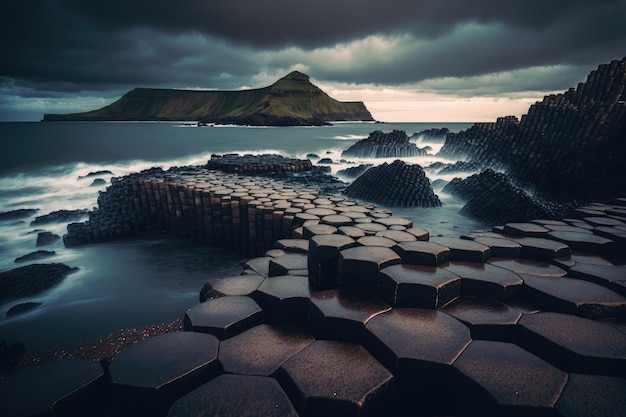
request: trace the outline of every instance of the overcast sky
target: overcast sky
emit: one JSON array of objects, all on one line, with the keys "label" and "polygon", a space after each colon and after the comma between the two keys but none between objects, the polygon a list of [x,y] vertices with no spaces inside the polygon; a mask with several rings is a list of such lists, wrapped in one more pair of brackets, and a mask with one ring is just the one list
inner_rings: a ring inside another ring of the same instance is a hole
[{"label": "overcast sky", "polygon": [[63,113],[91,110],[110,103],[135,86],[226,90],[265,87],[295,69],[310,75],[311,81],[338,100],[363,101],[378,121],[491,121],[501,115],[525,113],[529,105],[551,92],[561,92],[583,80],[591,69],[626,55],[626,0],[384,0],[118,0],[98,1],[76,0],[1,0],[0,27],[0,120],[41,120],[43,113]]}]

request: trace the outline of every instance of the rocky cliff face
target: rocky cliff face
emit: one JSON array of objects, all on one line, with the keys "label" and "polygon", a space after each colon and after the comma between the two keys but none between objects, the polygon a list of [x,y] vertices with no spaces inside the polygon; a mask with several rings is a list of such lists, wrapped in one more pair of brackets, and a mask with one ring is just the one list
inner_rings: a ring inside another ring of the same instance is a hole
[{"label": "rocky cliff face", "polygon": [[249,125],[322,125],[334,121],[373,121],[372,116],[362,102],[340,102],[333,99],[310,82],[307,75],[297,72],[293,72],[268,87],[259,89],[238,91],[197,91],[138,88],[131,91],[110,105],[90,112],[69,114],[44,114],[45,121],[180,121],[197,121],[209,123]]},{"label": "rocky cliff face", "polygon": [[448,134],[445,144],[438,155],[454,159],[460,158],[477,162],[484,168],[492,168],[506,172],[523,187],[532,189],[537,195],[547,199],[566,202],[576,200],[583,201],[600,200],[619,195],[626,187],[626,177],[623,170],[626,165],[626,107],[625,103],[626,62],[625,58],[599,67],[588,75],[587,81],[561,94],[546,96],[542,101],[533,105],[520,121],[513,116],[498,119],[496,123],[478,124],[467,130],[456,134]]},{"label": "rocky cliff face", "polygon": [[418,148],[415,144],[409,142],[409,138],[405,132],[400,130],[395,130],[389,133],[384,133],[381,131],[375,131],[369,134],[368,138],[359,141],[341,153],[343,157],[372,158],[389,158],[422,156],[427,154],[426,150]]}]

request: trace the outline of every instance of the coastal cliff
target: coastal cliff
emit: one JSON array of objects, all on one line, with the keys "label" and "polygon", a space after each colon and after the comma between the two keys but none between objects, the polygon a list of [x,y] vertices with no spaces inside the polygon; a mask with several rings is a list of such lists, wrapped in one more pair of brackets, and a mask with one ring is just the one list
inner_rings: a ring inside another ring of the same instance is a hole
[{"label": "coastal cliff", "polygon": [[626,177],[623,170],[626,165],[626,81],[626,57],[600,66],[589,74],[586,81],[563,93],[550,95],[530,107],[528,113],[519,120],[512,116],[499,118],[496,123],[480,123],[458,134],[448,134],[445,144],[437,156],[453,159],[463,159],[478,163],[482,169],[492,168],[497,171],[504,171],[524,189],[533,190],[534,195],[545,199],[564,202],[601,200],[618,196],[626,187]]},{"label": "coastal cliff", "polygon": [[373,117],[362,102],[342,102],[335,100],[309,81],[309,77],[301,72],[294,71],[270,86],[264,88],[238,91],[198,91],[167,89],[135,88],[113,103],[100,109],[82,113],[64,114],[45,114],[43,121],[195,121],[220,124],[290,126],[299,125],[322,125],[334,121],[374,121]]}]

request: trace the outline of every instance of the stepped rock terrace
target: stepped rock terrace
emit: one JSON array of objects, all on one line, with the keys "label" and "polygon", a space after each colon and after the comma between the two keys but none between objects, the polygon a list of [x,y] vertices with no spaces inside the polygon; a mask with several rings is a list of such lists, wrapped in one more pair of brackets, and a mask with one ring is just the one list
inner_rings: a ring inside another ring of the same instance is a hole
[{"label": "stepped rock terrace", "polygon": [[[0,382],[0,405],[12,415],[21,415],[27,404],[32,414],[49,410],[61,415],[76,413],[124,416],[149,411],[154,415],[244,414],[259,410],[265,415],[308,416],[429,415],[544,415],[548,416],[619,415],[626,407],[626,269],[623,265],[626,245],[626,198],[579,208],[560,221],[538,219],[528,223],[507,223],[490,231],[470,233],[459,238],[431,238],[428,231],[375,206],[335,196],[323,195],[314,188],[289,186],[266,177],[237,175],[197,167],[146,171],[116,180],[99,199],[100,208],[90,214],[89,222],[68,225],[67,245],[163,231],[218,244],[252,256],[239,276],[216,279],[203,287],[204,301],[183,312],[184,330],[155,336],[125,349],[109,363],[75,359],[19,371]],[[34,388],[33,380],[46,381]]]}]

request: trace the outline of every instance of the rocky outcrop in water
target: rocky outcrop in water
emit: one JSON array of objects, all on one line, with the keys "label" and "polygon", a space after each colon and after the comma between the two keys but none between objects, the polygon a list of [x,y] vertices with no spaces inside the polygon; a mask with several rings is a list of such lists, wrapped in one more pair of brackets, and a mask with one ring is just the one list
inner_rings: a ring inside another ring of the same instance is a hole
[{"label": "rocky outcrop in water", "polygon": [[50,264],[34,264],[21,267],[0,273],[0,302],[4,302],[10,300],[25,297],[32,296],[44,291],[61,281],[67,274],[79,270],[76,268],[72,268],[67,265],[56,263]]},{"label": "rocky outcrop in water", "polygon": [[410,138],[412,140],[422,140],[426,142],[435,143],[443,143],[447,137],[450,132],[448,128],[434,128],[428,129],[412,134]]},{"label": "rocky outcrop in water", "polygon": [[385,163],[376,167],[371,168],[358,178],[345,190],[344,194],[350,197],[390,207],[436,207],[441,206],[440,200],[434,193],[429,181],[420,165],[409,165],[399,159],[390,164]]},{"label": "rocky outcrop in water", "polygon": [[337,175],[343,176],[347,178],[357,178],[374,165],[372,164],[362,164],[357,166],[344,169],[337,172]]},{"label": "rocky outcrop in water", "polygon": [[395,130],[389,133],[384,133],[380,131],[371,132],[368,137],[357,142],[346,150],[342,152],[342,157],[371,158],[396,158],[422,156],[427,154],[426,150],[418,148],[415,144],[409,142],[409,138],[405,131]]},{"label": "rocky outcrop in water", "polygon": [[473,175],[463,180],[456,178],[451,181],[443,188],[442,192],[456,196],[467,201],[461,210],[461,214],[492,224],[500,224],[508,222],[522,222],[531,219],[549,219],[561,217],[566,209],[556,205],[543,202],[534,198],[515,185],[507,175],[488,169],[482,173]]},{"label": "rocky outcrop in water", "polygon": [[550,95],[530,107],[528,113],[519,121],[513,116],[498,119],[496,123],[482,123],[457,134],[450,134],[438,155],[452,159],[465,159],[478,162],[483,166],[505,171],[520,184],[532,187],[542,198],[561,201],[585,200],[600,200],[618,196],[626,187],[626,177],[623,170],[626,165],[626,90],[626,58],[600,66],[589,74],[586,81],[562,94]]},{"label": "rocky outcrop in water", "polygon": [[36,213],[40,209],[17,209],[1,213],[0,214],[0,221],[9,220],[16,220],[31,216]]},{"label": "rocky outcrop in water", "polygon": [[88,209],[78,209],[76,210],[62,210],[54,211],[48,214],[36,217],[31,223],[32,226],[53,223],[77,221],[84,217],[88,214]]},{"label": "rocky outcrop in water", "polygon": [[211,155],[211,159],[206,163],[206,168],[231,173],[248,174],[252,175],[265,173],[286,171],[295,172],[305,171],[311,169],[312,165],[311,161],[284,157],[280,155],[272,155],[268,154],[260,155],[251,155],[227,154],[225,155]]}]

